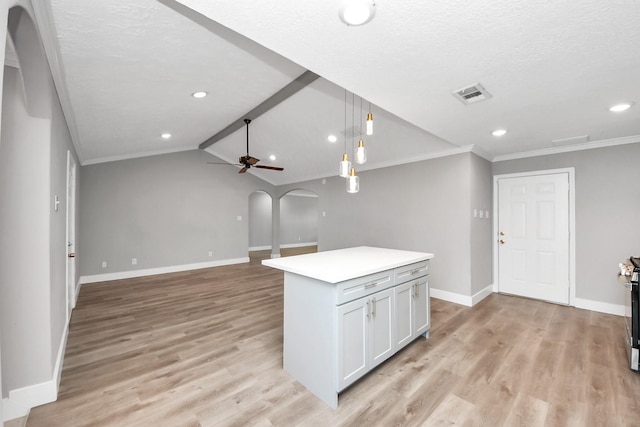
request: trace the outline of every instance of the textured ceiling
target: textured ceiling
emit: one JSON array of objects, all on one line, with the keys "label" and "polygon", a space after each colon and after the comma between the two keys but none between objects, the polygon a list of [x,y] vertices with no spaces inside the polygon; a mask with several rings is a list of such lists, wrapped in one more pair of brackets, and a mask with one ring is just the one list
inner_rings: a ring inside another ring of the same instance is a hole
[{"label": "textured ceiling", "polygon": [[[262,2],[243,0],[149,0],[94,2],[79,0],[50,0],[65,76],[65,88],[77,126],[77,147],[85,163],[193,148],[259,104],[307,69],[323,77],[251,123],[251,153],[267,165],[269,153],[278,156],[274,163],[285,167],[285,173],[251,170],[274,185],[333,175],[345,142],[339,133],[344,127],[344,88],[374,103],[376,134],[366,140],[370,159],[365,169],[440,155],[471,145],[487,158],[554,147],[553,140],[589,135],[590,142],[640,136],[640,105],[617,115],[606,109],[619,101],[640,101],[640,4],[632,0],[554,2],[535,0],[395,2],[376,0],[376,17],[364,27],[346,27],[337,17],[338,1],[319,0]],[[206,150],[234,164],[244,150],[245,134],[241,129]],[[479,82],[494,96],[488,100],[465,106],[450,94],[454,90]],[[207,90],[211,96],[197,101],[189,95],[196,90]],[[496,127],[509,129],[506,135],[498,139],[490,134]],[[333,146],[325,140],[330,132],[341,137]],[[171,141],[160,140],[161,132],[172,132]]]}]

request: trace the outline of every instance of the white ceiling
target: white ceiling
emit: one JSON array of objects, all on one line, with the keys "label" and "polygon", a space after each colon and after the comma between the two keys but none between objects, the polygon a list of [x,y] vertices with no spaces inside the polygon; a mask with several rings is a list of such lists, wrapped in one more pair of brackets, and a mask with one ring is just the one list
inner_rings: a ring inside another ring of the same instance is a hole
[{"label": "white ceiling", "polygon": [[[251,123],[251,154],[262,159],[260,164],[284,166],[285,172],[250,169],[258,176],[276,185],[337,174],[337,164],[344,149],[344,88],[356,94],[355,120],[360,123],[360,97],[374,104],[375,134],[366,139],[370,160],[359,171],[471,149],[489,159],[521,152],[554,148],[553,140],[589,135],[589,141],[632,140],[640,134],[640,105],[617,115],[607,108],[620,101],[640,101],[640,4],[630,0],[595,1],[494,0],[490,1],[408,0],[401,2],[376,0],[376,17],[364,27],[347,27],[337,18],[338,1],[314,0],[257,2],[253,0],[112,0],[105,2],[78,0],[50,0],[64,77],[57,91],[67,98],[65,115],[72,115],[74,142],[84,164],[194,148],[255,107],[307,69],[322,77]],[[209,152],[233,164],[245,150],[245,129],[240,130],[207,148]],[[466,106],[451,95],[452,90],[479,82],[493,95],[492,99]],[[198,101],[189,95],[196,90],[209,91],[209,96]],[[491,130],[505,127],[509,132],[501,138],[492,137]],[[332,145],[326,139],[329,133],[337,134],[340,140]],[[159,136],[166,131],[174,136],[166,142]],[[267,159],[271,153],[278,157],[273,163]],[[347,127],[352,125],[349,105]]]}]

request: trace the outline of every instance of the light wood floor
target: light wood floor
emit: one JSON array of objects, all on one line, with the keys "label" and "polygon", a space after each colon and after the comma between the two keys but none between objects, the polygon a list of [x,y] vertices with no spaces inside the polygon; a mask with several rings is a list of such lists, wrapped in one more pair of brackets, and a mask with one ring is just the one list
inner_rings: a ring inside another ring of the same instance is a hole
[{"label": "light wood floor", "polygon": [[32,410],[26,426],[410,426],[417,425],[520,426],[640,426],[640,375],[628,370],[622,336],[623,318],[494,293],[472,309],[432,298],[432,327],[430,340],[420,338],[340,395],[339,409],[333,411],[282,370],[282,272],[261,266],[256,256],[252,263],[83,286],[72,317],[58,401]]}]

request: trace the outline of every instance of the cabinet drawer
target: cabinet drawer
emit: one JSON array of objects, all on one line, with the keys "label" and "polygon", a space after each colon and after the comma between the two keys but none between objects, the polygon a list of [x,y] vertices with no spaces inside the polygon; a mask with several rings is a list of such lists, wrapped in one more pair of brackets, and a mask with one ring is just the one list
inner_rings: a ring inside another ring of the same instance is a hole
[{"label": "cabinet drawer", "polygon": [[397,268],[395,270],[395,285],[400,284],[416,278],[424,276],[428,274],[428,269],[429,267],[428,260],[424,261]]},{"label": "cabinet drawer", "polygon": [[345,303],[371,294],[388,288],[393,286],[393,274],[394,270],[388,270],[386,271],[338,283],[337,288],[336,305],[340,305]]}]

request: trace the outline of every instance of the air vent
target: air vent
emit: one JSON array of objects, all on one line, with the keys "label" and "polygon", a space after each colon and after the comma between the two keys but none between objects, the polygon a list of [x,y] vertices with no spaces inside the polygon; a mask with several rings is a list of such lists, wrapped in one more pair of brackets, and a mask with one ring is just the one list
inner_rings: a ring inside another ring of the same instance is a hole
[{"label": "air vent", "polygon": [[474,103],[491,98],[493,96],[485,90],[482,85],[478,83],[455,91],[451,93],[457,98],[464,104],[466,105]]}]

